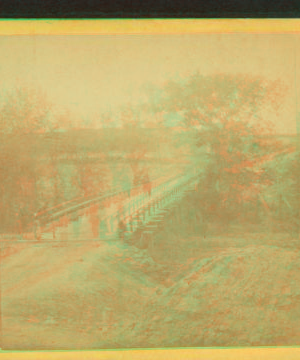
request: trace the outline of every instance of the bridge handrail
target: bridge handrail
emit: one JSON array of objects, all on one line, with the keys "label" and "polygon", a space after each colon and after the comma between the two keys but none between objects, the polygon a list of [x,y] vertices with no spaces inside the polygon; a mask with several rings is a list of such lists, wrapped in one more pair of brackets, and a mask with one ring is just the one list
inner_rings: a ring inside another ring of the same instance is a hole
[{"label": "bridge handrail", "polygon": [[[40,219],[44,217],[50,216],[59,216],[59,213],[67,212],[68,209],[76,212],[76,209],[84,207],[89,204],[107,199],[108,198],[118,195],[125,192],[135,190],[150,182],[144,182],[133,188],[131,187],[121,189],[123,190],[111,192],[105,195],[94,197],[95,194],[91,195],[87,201],[79,201],[86,199],[82,197],[74,199],[68,201],[50,208],[43,211],[35,215],[35,219]],[[163,184],[166,184],[175,179],[175,177],[173,177]],[[153,184],[157,183],[158,179],[152,181],[152,185]],[[154,189],[158,187],[154,185]],[[65,207],[69,205],[72,205],[69,207]]]},{"label": "bridge handrail", "polygon": [[[171,191],[178,187],[181,187],[186,185],[191,181],[194,179],[197,179],[199,176],[198,172],[197,174],[193,174],[192,176],[187,176],[185,175],[180,178],[178,182],[178,178],[174,178],[167,182],[160,185],[160,186],[164,186],[166,187],[170,186],[170,184],[171,182],[176,180],[176,185],[170,189],[166,190],[163,197],[168,195]],[[132,218],[132,216],[138,212],[147,205],[152,202],[154,202],[158,199],[153,199],[149,201],[147,198],[146,204],[141,204],[143,205],[136,209],[134,213],[127,216],[125,217],[128,218]]]},{"label": "bridge handrail", "polygon": [[[94,200],[96,195],[96,198],[98,198],[101,193],[101,192],[97,193],[94,193],[88,196],[83,196],[76,198],[74,198],[56,205],[46,209],[37,213],[35,217],[38,218],[44,215],[46,215],[52,212],[52,210],[56,210],[57,209],[62,208],[67,205],[80,201],[80,203],[82,203],[81,201],[83,200],[87,200],[91,199]],[[111,196],[112,196],[116,194],[118,192],[113,189],[116,189],[120,187],[112,187],[114,188],[110,189],[114,191],[106,195]],[[127,188],[120,190],[120,194],[122,192],[125,192],[136,188],[129,187],[131,188]],[[146,184],[148,182],[142,182],[144,183],[140,183],[139,186]]]},{"label": "bridge handrail", "polygon": [[[53,210],[57,210],[55,209],[61,208],[72,203],[77,203],[75,202],[83,200],[94,199],[96,195],[96,197],[97,197],[103,193],[105,193],[100,191],[100,192],[95,193],[95,192],[87,196],[82,196],[68,200],[53,206],[37,213],[36,212],[36,217],[39,217],[45,214],[47,214],[51,212]],[[113,190],[113,194],[115,191],[115,189],[119,188],[117,187],[113,187],[109,190]],[[127,187],[124,191],[128,191]]]},{"label": "bridge handrail", "polygon": [[[164,195],[167,196],[169,192],[173,190],[174,188],[178,187],[183,186],[189,183],[190,181],[199,177],[199,174],[194,174],[191,176],[184,175],[179,179],[179,181],[177,177],[172,177],[174,178],[169,179],[169,181],[162,183],[155,188],[157,189],[161,186],[167,187],[171,185],[170,183],[177,181],[176,182],[176,186],[172,187],[171,190],[170,189],[165,191]],[[138,212],[143,208],[150,203],[154,202],[158,199],[155,198],[151,200],[147,199],[146,204],[142,204],[142,205],[135,209],[134,213],[131,214],[126,216],[125,218],[132,218],[132,216]],[[107,215],[103,220],[117,214],[119,210],[115,210],[114,214]]]}]

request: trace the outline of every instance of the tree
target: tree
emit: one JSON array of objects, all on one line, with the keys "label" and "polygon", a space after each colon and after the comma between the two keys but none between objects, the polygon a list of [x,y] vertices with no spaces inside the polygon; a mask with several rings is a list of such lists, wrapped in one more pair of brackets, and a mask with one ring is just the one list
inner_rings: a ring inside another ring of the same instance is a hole
[{"label": "tree", "polygon": [[23,231],[34,213],[37,200],[36,191],[37,167],[35,146],[37,145],[37,134],[52,130],[52,106],[46,100],[44,95],[36,90],[24,87],[21,87],[9,92],[2,102],[2,106],[0,112],[0,182],[2,186],[0,188],[0,207],[5,210],[0,223],[0,231],[15,231],[16,227]]},{"label": "tree", "polygon": [[271,124],[263,119],[260,110],[268,105],[273,106],[277,110],[283,98],[285,88],[283,84],[278,81],[267,81],[263,78],[246,75],[232,75],[220,74],[204,76],[197,73],[179,81],[169,81],[163,86],[160,106],[155,108],[159,111],[176,112],[181,115],[183,127],[191,130],[190,141],[196,154],[197,149],[202,149],[206,154],[208,160],[205,173],[199,180],[199,187],[201,195],[200,201],[205,215],[221,216],[225,222],[235,218],[242,213],[243,206],[252,204],[253,211],[258,211],[258,195],[273,180],[263,168],[263,163],[268,160],[270,148],[262,135],[271,132]]},{"label": "tree", "polygon": [[263,195],[266,205],[269,209],[270,215],[273,221],[271,223],[273,231],[288,232],[293,236],[299,237],[299,228],[300,224],[299,217],[299,196],[300,156],[299,150],[293,151],[288,148],[285,152],[277,154],[273,161],[267,164],[268,171],[273,173],[274,181],[272,184]]},{"label": "tree", "polygon": [[51,115],[52,105],[47,101],[45,96],[42,92],[32,88],[24,87],[20,87],[9,92],[4,100],[0,116],[0,132],[3,134],[14,134],[41,133],[49,130],[53,128],[53,124]]}]

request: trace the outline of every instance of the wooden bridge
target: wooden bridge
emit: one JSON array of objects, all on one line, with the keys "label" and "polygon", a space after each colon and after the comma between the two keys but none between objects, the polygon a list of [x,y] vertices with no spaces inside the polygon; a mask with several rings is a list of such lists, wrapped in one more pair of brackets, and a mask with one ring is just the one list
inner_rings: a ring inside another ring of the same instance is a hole
[{"label": "wooden bridge", "polygon": [[[118,189],[108,194],[101,194],[83,198],[75,199],[64,203],[36,214],[35,219],[35,237],[40,240],[49,240],[60,239],[56,235],[57,228],[70,228],[70,224],[80,218],[92,213],[97,216],[99,223],[99,232],[96,240],[107,240],[118,239],[125,240],[131,237],[133,233],[139,230],[146,234],[154,232],[158,224],[168,210],[186,194],[186,192],[194,189],[196,183],[199,179],[199,173],[193,170],[178,176],[165,176],[154,181],[141,184],[133,188],[118,190]],[[67,240],[76,240],[76,236],[70,235]],[[86,233],[85,239],[89,240],[89,236]],[[82,234],[79,240],[83,240]]]}]

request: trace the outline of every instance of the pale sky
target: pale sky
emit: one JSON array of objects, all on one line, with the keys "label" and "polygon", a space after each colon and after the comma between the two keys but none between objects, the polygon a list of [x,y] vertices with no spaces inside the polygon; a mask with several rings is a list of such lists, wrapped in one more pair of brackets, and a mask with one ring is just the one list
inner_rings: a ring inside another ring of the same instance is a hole
[{"label": "pale sky", "polygon": [[[1,82],[0,93],[19,85],[37,86],[45,92],[50,100],[60,108],[66,107],[80,116],[88,117],[130,101],[138,101],[141,93],[141,86],[149,81],[158,84],[177,75],[185,75],[198,71],[203,74],[212,74],[216,72],[245,73],[264,76],[270,79],[283,79],[289,88],[285,102],[278,117],[270,115],[276,123],[276,131],[280,133],[296,133],[295,49],[300,62],[299,39],[296,35],[238,34],[185,34],[183,35],[86,35],[18,36],[0,36],[0,76]],[[297,71],[298,84],[300,84],[300,71]],[[300,90],[298,96],[300,100]]]}]

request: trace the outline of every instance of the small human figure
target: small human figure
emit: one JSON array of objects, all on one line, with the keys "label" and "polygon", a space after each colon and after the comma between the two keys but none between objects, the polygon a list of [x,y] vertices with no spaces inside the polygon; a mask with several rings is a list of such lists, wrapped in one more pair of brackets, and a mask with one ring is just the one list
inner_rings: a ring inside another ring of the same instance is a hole
[{"label": "small human figure", "polygon": [[34,231],[35,239],[38,240],[42,239],[41,238],[41,227],[40,222],[37,216],[37,212],[35,215],[34,213],[34,225],[33,223]]},{"label": "small human figure", "polygon": [[121,219],[119,222],[118,227],[119,233],[119,237],[121,241],[124,241],[125,234],[126,230],[126,226],[125,222]]},{"label": "small human figure", "polygon": [[147,192],[150,197],[151,195],[151,191],[152,187],[149,175],[149,174],[147,167],[144,171],[144,179],[143,177],[144,183],[144,192]]}]

